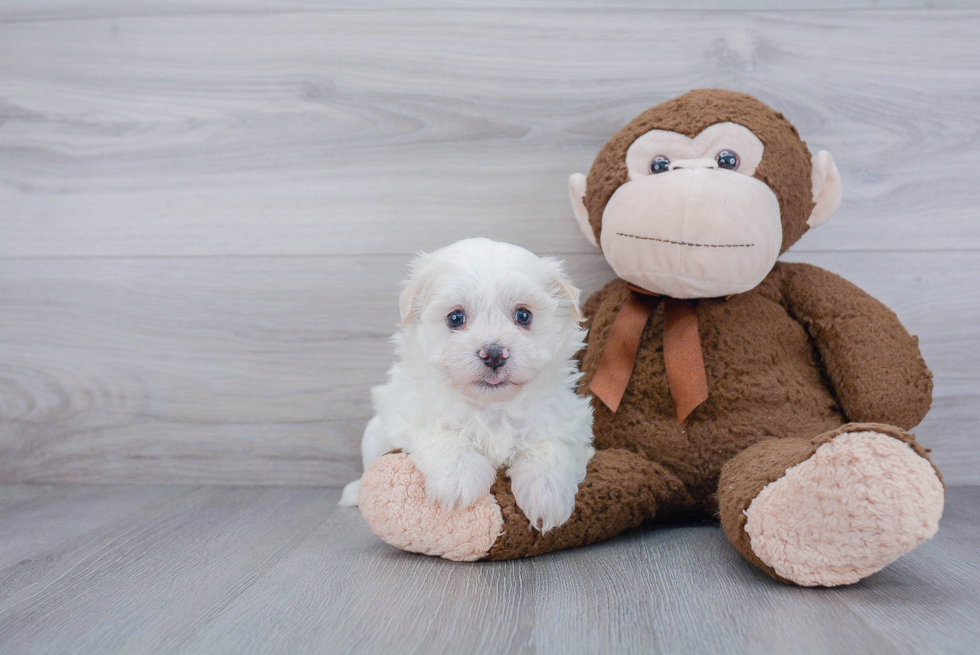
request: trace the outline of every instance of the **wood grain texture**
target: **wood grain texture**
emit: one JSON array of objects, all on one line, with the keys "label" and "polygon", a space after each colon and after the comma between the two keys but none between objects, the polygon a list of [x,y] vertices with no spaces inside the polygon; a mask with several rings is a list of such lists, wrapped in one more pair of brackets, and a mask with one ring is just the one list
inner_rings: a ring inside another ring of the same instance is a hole
[{"label": "wood grain texture", "polygon": [[97,531],[163,497],[173,495],[175,489],[171,487],[134,486],[96,487],[75,487],[66,485],[5,486],[0,493],[0,522],[2,526],[2,547],[0,551],[0,568],[16,566],[37,556],[89,532]]},{"label": "wood grain texture", "polygon": [[980,11],[770,12],[435,10],[417,11],[323,10],[0,23],[0,257],[45,256],[406,254],[477,234],[520,243],[536,251],[584,253],[588,245],[569,224],[567,177],[586,168],[605,139],[642,109],[692,88],[720,86],[753,93],[787,114],[814,147],[832,151],[844,176],[845,200],[838,220],[806,237],[796,250],[980,249],[974,179],[980,164],[980,52],[973,39],[980,30]]},{"label": "wood grain texture", "polygon": [[[342,485],[360,474],[359,437],[371,413],[367,389],[382,382],[393,355],[387,340],[397,320],[397,284],[405,272],[408,258],[397,256],[297,258],[0,259],[0,363],[0,479],[10,482],[83,482],[114,481]],[[920,335],[923,353],[936,375],[936,398],[932,412],[916,432],[952,483],[975,481],[980,462],[974,427],[980,420],[980,392],[975,381],[980,362],[980,307],[963,301],[960,291],[980,280],[980,260],[970,252],[954,253],[812,253],[797,257],[844,275],[894,308],[911,332]],[[600,255],[569,256],[571,274],[589,294],[614,276]]]},{"label": "wood grain texture", "polygon": [[77,3],[49,0],[0,6],[0,481],[341,485],[359,473],[359,435],[370,414],[368,388],[382,381],[392,355],[387,340],[395,319],[395,290],[411,254],[471,235],[490,236],[566,257],[586,294],[613,275],[576,230],[566,201],[566,175],[586,169],[603,140],[641,109],[695,86],[723,86],[752,92],[786,112],[814,147],[832,150],[844,176],[845,204],[831,223],[806,236],[787,258],[807,260],[842,274],[892,306],[915,334],[936,374],[936,403],[918,432],[951,482],[980,482],[980,333],[976,281],[980,275],[980,229],[975,180],[980,161],[980,49],[980,11],[689,12],[664,10],[512,9],[341,10],[298,2]]},{"label": "wood grain texture", "polygon": [[325,9],[469,9],[474,10],[498,8],[507,9],[618,9],[749,10],[809,11],[816,10],[924,9],[980,8],[979,0],[616,0],[610,3],[599,0],[294,0],[92,0],[82,3],[72,0],[6,0],[0,7],[0,21],[17,21],[83,19],[198,14],[215,14],[319,11]]},{"label": "wood grain texture", "polygon": [[374,538],[355,509],[335,507],[340,490],[315,489],[188,487],[181,489],[127,487],[143,501],[105,521],[89,510],[92,499],[103,493],[112,505],[120,488],[63,486],[56,504],[48,487],[0,487],[0,533],[59,515],[81,528],[78,517],[88,517],[90,526],[40,543],[28,553],[8,557],[6,540],[0,544],[0,645],[4,653],[271,653],[586,653],[972,653],[980,636],[980,560],[976,537],[980,514],[980,487],[952,487],[938,536],[911,554],[855,586],[833,589],[805,589],[778,584],[742,560],[715,525],[708,523],[642,527],[604,544],[513,562],[461,564],[399,552]]}]

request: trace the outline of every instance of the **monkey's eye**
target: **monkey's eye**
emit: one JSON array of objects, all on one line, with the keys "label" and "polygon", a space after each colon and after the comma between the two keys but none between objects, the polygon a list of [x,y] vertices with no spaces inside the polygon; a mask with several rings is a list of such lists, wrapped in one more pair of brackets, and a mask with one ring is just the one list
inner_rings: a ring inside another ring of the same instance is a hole
[{"label": "monkey's eye", "polygon": [[737,170],[740,161],[738,156],[735,152],[728,150],[723,150],[715,157],[719,168],[731,170]]},{"label": "monkey's eye", "polygon": [[530,326],[533,317],[531,312],[525,308],[519,308],[515,313],[514,320],[517,325],[525,327]]},{"label": "monkey's eye", "polygon": [[463,310],[457,309],[447,314],[446,323],[449,328],[455,330],[462,328],[464,325],[466,320],[466,316]]},{"label": "monkey's eye", "polygon": [[651,163],[650,169],[652,174],[655,174],[669,171],[670,161],[666,156],[656,156]]}]

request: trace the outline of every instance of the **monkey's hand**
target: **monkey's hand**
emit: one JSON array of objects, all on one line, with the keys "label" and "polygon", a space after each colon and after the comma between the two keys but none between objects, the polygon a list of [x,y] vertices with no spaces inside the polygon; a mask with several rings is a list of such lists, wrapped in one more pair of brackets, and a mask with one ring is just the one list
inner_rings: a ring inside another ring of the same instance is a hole
[{"label": "monkey's hand", "polygon": [[812,265],[797,263],[776,264],[783,272],[783,304],[791,315],[805,327],[818,348],[825,370],[833,385],[847,418],[853,422],[872,422],[890,424],[908,430],[921,422],[930,407],[932,398],[932,376],[919,351],[917,338],[909,334],[895,314],[880,302],[853,284],[834,274]]}]

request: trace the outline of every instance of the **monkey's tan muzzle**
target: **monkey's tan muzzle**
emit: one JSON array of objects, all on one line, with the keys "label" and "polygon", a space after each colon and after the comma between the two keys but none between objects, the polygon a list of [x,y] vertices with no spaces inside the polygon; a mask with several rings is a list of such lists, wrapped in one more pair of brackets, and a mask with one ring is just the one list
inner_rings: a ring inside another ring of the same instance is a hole
[{"label": "monkey's tan muzzle", "polygon": [[610,199],[604,211],[601,244],[617,275],[638,287],[676,298],[696,298],[725,296],[746,291],[758,285],[770,270],[779,254],[782,238],[779,204],[775,195],[765,183],[741,173],[699,165],[703,160],[680,160],[680,168],[630,181],[619,187]]}]

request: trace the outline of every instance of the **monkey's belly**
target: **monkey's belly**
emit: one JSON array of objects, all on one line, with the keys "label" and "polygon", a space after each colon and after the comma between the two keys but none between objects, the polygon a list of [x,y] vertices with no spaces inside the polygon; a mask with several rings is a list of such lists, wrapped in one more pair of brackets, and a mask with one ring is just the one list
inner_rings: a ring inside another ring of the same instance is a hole
[{"label": "monkey's belly", "polygon": [[656,315],[643,335],[632,378],[616,414],[597,401],[594,432],[597,448],[625,448],[642,454],[677,475],[688,487],[697,503],[710,511],[721,467],[733,456],[762,439],[796,437],[812,438],[847,421],[822,371],[817,350],[804,329],[777,303],[749,293],[728,303],[704,303],[698,314],[710,397],[678,426],[664,368],[661,317]]}]

